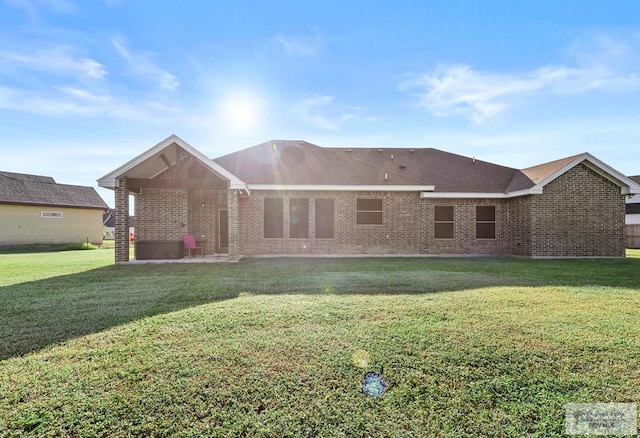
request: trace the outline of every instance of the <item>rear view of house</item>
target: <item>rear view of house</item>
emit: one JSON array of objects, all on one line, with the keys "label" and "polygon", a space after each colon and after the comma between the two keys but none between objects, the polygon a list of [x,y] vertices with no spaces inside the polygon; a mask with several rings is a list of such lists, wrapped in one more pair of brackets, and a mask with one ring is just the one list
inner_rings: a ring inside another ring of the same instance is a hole
[{"label": "rear view of house", "polygon": [[109,208],[93,187],[58,184],[52,177],[6,172],[0,172],[0,245],[71,243],[78,243],[88,240],[93,243],[101,243],[103,234],[102,227],[103,210]]},{"label": "rear view of house", "polygon": [[127,219],[129,194],[135,195],[136,232],[138,241],[150,245],[181,241],[183,234],[194,234],[208,254],[227,253],[231,261],[244,256],[279,255],[341,255],[350,254],[401,255],[405,254],[456,255],[489,254],[540,257],[623,257],[625,253],[625,200],[628,194],[640,193],[640,185],[586,152],[524,169],[515,169],[431,148],[325,148],[303,141],[270,141],[212,160],[178,137],[173,135],[97,181],[100,186],[116,190],[116,262],[128,261]]}]

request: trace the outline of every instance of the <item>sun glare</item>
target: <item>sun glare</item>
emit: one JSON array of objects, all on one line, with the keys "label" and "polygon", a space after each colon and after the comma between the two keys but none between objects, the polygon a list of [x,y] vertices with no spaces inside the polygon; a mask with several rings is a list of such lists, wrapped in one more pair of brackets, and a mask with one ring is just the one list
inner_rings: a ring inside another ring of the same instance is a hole
[{"label": "sun glare", "polygon": [[246,130],[250,129],[256,125],[258,121],[259,114],[261,103],[260,99],[242,95],[237,95],[226,100],[221,106],[221,108],[224,118],[230,126],[235,130]]}]

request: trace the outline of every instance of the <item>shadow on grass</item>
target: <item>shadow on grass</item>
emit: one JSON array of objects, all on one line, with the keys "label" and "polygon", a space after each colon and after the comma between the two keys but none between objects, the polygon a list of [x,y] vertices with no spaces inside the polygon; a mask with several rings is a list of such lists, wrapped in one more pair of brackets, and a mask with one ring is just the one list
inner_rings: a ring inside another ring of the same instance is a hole
[{"label": "shadow on grass", "polygon": [[399,258],[330,259],[279,258],[275,259],[248,259],[236,264],[180,264],[113,266],[91,270],[80,273],[13,285],[0,288],[0,359],[23,355],[50,345],[143,318],[216,301],[235,298],[241,293],[260,295],[269,294],[421,294],[499,286],[590,286],[632,288],[640,287],[640,259],[562,260],[537,260],[506,258]]}]

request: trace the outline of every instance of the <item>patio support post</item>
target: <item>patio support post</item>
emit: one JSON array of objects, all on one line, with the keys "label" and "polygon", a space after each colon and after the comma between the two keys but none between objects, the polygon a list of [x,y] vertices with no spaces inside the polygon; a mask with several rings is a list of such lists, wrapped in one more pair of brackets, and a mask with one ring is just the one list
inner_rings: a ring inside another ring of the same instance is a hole
[{"label": "patio support post", "polygon": [[127,187],[127,179],[125,177],[118,180],[117,186],[115,189],[115,260],[116,263],[128,262],[129,258],[129,226],[128,222],[129,212],[129,191]]},{"label": "patio support post", "polygon": [[238,213],[239,207],[238,202],[238,195],[237,190],[228,190],[228,255],[229,261],[239,261],[239,240]]}]

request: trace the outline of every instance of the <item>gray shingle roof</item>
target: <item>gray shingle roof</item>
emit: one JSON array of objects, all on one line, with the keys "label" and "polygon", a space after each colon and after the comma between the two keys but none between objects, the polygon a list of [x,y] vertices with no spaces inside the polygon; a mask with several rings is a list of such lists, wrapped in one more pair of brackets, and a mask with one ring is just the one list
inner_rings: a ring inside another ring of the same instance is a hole
[{"label": "gray shingle roof", "polygon": [[570,163],[580,155],[574,155],[549,162],[530,167],[522,170],[523,173],[530,179],[537,184],[538,183],[554,173],[559,170],[566,165]]},{"label": "gray shingle roof", "polygon": [[[304,141],[295,141],[273,140],[221,157],[214,159],[214,161],[248,184],[285,184],[354,185],[403,184],[418,185],[422,183],[400,173],[389,173],[383,168],[367,162],[362,162],[345,156],[334,149],[320,147]],[[386,182],[384,177],[388,173]]]},{"label": "gray shingle roof", "polygon": [[435,185],[435,192],[502,193],[530,188],[535,184],[519,170],[430,148],[324,148],[302,141],[273,140],[213,160],[248,184],[378,185]]},{"label": "gray shingle roof", "polygon": [[91,208],[108,209],[107,205],[93,187],[57,184],[53,178],[44,176],[24,174],[0,171],[0,203],[5,204],[39,205],[48,206]]}]

